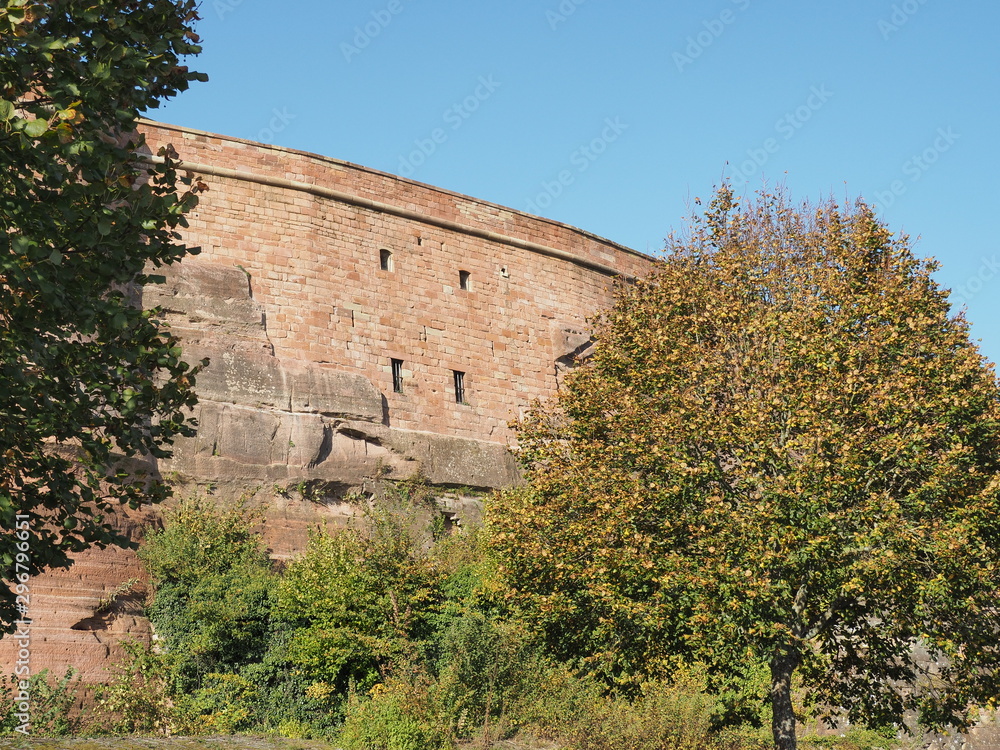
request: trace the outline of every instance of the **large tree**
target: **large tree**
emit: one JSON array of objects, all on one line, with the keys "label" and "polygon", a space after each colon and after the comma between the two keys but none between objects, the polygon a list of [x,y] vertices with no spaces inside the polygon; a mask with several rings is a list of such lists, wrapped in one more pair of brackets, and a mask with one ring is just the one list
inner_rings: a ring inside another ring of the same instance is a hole
[{"label": "large tree", "polygon": [[176,240],[199,186],[176,172],[170,154],[156,166],[146,159],[143,138],[134,133],[139,115],[203,77],[180,64],[182,57],[200,51],[191,25],[196,19],[195,0],[6,0],[0,8],[0,287],[0,580],[0,628],[8,627],[16,615],[14,590],[38,570],[69,564],[69,554],[92,545],[128,544],[109,517],[114,506],[159,501],[167,492],[162,483],[137,471],[141,461],[163,456],[172,437],[193,431],[184,408],[194,404],[192,371],[181,359],[177,344],[150,311],[142,311],[132,297],[138,286],[158,280],[144,270],[179,260],[188,250]]},{"label": "large tree", "polygon": [[538,618],[555,648],[621,681],[666,669],[678,657],[701,660],[730,676],[753,662],[768,665],[776,747],[795,747],[792,676],[799,672],[812,697],[856,722],[897,725],[911,708],[929,725],[962,724],[971,703],[998,695],[1000,656],[1000,491],[1000,399],[992,367],[970,342],[968,325],[931,278],[935,263],[914,257],[907,238],[889,233],[865,203],[792,206],[783,195],[762,195],[745,206],[725,186],[684,237],[670,237],[665,259],[647,280],[621,287],[615,304],[598,323],[594,357],[570,376],[555,403],[539,407],[517,430],[528,486],[502,495],[491,507],[493,540],[516,593]]}]

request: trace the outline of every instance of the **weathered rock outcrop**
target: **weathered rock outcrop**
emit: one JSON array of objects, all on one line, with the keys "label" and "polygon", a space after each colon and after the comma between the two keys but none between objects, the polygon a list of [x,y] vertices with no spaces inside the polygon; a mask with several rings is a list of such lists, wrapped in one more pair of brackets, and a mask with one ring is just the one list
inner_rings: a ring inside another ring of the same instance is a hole
[{"label": "weathered rock outcrop", "polygon": [[167,284],[147,287],[142,300],[145,307],[160,307],[173,332],[182,339],[187,361],[210,360],[196,380],[200,401],[195,414],[199,424],[197,437],[176,442],[173,458],[160,464],[160,472],[175,479],[209,482],[231,494],[252,490],[263,483],[315,482],[341,488],[356,487],[375,475],[397,480],[420,474],[433,484],[496,488],[516,482],[516,467],[505,445],[388,427],[383,396],[364,376],[320,365],[280,361],[268,339],[264,311],[252,299],[252,280],[241,268],[213,266],[190,260],[166,271]]},{"label": "weathered rock outcrop", "polygon": [[[125,657],[121,642],[126,638],[147,642],[150,637],[150,624],[141,614],[147,588],[144,573],[134,551],[115,548],[101,549],[93,548],[77,555],[71,569],[50,571],[30,580],[30,667],[32,674],[48,669],[54,678],[62,677],[68,666],[75,667],[86,682],[105,682],[110,678],[108,667]],[[115,519],[117,527],[135,539],[141,539],[144,530],[157,524],[157,516],[149,510],[122,513]],[[13,638],[0,638],[0,663],[5,674],[11,672],[16,660]]]}]

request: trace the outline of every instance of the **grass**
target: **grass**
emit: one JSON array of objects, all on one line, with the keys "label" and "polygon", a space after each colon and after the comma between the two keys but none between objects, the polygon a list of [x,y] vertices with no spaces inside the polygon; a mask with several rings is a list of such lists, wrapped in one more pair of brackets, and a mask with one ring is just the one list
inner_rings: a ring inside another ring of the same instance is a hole
[{"label": "grass", "polygon": [[0,739],[0,750],[23,750],[334,750],[335,746],[321,741],[245,736],[221,737],[189,737],[153,738],[131,737],[63,738],[30,738]]}]

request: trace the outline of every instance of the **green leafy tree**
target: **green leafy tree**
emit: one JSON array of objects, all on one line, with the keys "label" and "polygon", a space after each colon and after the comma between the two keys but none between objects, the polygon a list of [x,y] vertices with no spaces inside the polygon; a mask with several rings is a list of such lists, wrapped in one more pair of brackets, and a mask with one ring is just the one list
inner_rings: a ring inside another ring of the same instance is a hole
[{"label": "green leafy tree", "polygon": [[555,404],[537,409],[518,428],[528,485],[504,495],[491,507],[493,543],[517,595],[535,614],[556,649],[621,683],[668,670],[679,656],[712,664],[717,675],[738,675],[746,664],[768,665],[775,746],[795,747],[792,677],[798,672],[812,699],[869,726],[898,725],[912,708],[928,726],[964,725],[970,704],[996,695],[1000,685],[1000,613],[996,601],[1000,573],[1000,400],[993,370],[969,339],[968,325],[931,278],[935,263],[913,257],[907,238],[892,236],[864,203],[792,206],[783,195],[764,195],[743,206],[725,186],[684,238],[670,237],[665,260],[647,280],[620,288],[615,306],[597,324],[597,352],[569,377]]},{"label": "green leafy tree", "polygon": [[201,186],[178,174],[168,152],[158,165],[143,157],[143,138],[134,132],[139,115],[205,77],[180,64],[181,57],[200,51],[191,25],[197,17],[195,0],[5,0],[0,10],[0,282],[0,579],[0,627],[8,627],[16,614],[13,589],[35,571],[69,564],[69,554],[94,545],[129,544],[108,519],[113,505],[160,501],[167,491],[163,484],[136,471],[150,458],[163,457],[172,438],[193,433],[184,409],[194,404],[192,369],[180,359],[180,349],[151,311],[142,311],[130,296],[139,285],[159,280],[145,271],[178,260],[190,250],[175,241]]}]

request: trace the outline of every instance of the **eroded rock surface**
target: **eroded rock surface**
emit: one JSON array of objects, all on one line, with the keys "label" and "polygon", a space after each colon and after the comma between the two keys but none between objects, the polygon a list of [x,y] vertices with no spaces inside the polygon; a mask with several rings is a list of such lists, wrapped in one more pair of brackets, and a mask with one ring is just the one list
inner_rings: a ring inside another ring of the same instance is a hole
[{"label": "eroded rock surface", "polygon": [[[147,584],[143,570],[134,552],[113,547],[103,550],[93,548],[77,555],[73,566],[67,570],[51,570],[30,580],[30,668],[33,675],[47,669],[54,678],[62,677],[70,665],[78,670],[85,682],[106,682],[110,678],[109,667],[126,656],[120,644],[125,637],[148,643],[150,636],[150,623],[142,615],[142,604],[147,592]],[[135,539],[140,539],[145,529],[157,524],[157,514],[148,510],[121,512],[115,520],[116,525]],[[4,673],[11,673],[17,660],[14,639],[6,637],[0,639],[0,662]]]},{"label": "eroded rock surface", "polygon": [[356,486],[375,473],[397,479],[420,473],[432,483],[492,488],[516,482],[516,467],[505,445],[387,427],[382,394],[364,376],[315,364],[280,361],[267,337],[265,314],[252,298],[249,278],[242,269],[218,267],[189,261],[168,271],[168,284],[148,287],[143,294],[144,307],[161,306],[173,331],[183,340],[186,359],[193,362],[207,357],[211,362],[198,377],[199,405],[195,414],[200,424],[197,438],[177,441],[173,459],[161,463],[160,472],[246,488],[255,483],[318,480]]}]

